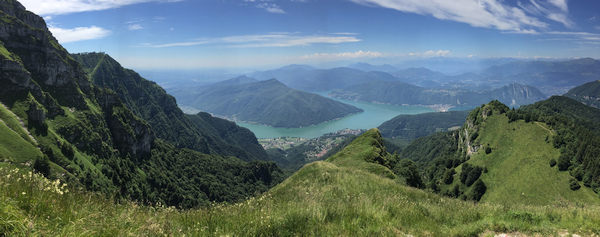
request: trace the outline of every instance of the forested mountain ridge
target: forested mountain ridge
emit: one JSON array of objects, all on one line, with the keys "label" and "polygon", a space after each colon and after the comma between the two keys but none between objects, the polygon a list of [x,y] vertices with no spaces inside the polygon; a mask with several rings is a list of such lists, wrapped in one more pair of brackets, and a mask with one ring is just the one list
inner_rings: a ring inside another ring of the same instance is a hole
[{"label": "forested mountain ridge", "polygon": [[275,79],[254,82],[247,79],[240,81],[240,77],[201,88],[194,95],[182,97],[180,103],[189,106],[197,108],[214,114],[231,118],[235,120],[264,124],[276,127],[304,127],[339,118],[355,113],[362,112],[361,109],[318,95],[292,89]]},{"label": "forested mountain ridge", "polygon": [[[168,94],[154,82],[146,80],[134,71],[124,68],[110,56],[103,53],[84,53],[70,55],[82,65],[92,81],[97,86],[110,89],[115,92],[130,110],[135,114],[148,122],[158,137],[173,143],[178,147],[190,148],[208,154],[231,155],[247,161],[254,160],[266,160],[267,156],[252,132],[245,128],[237,126],[232,122],[216,118],[212,118],[206,114],[196,115],[186,115],[178,107],[174,97]],[[221,133],[228,133],[223,137]]]},{"label": "forested mountain ridge", "polygon": [[461,127],[464,123],[469,112],[470,111],[450,111],[448,112],[442,112],[428,113],[413,115],[399,115],[383,123],[378,127],[383,137],[390,138],[404,139],[411,140],[438,132],[444,132]]},{"label": "forested mountain ridge", "polygon": [[568,91],[564,96],[574,99],[581,102],[585,104],[596,108],[600,108],[600,79],[595,81],[586,83],[580,86],[574,88]]},{"label": "forested mountain ridge", "polygon": [[[102,193],[117,200],[123,198],[149,204],[162,203],[183,208],[205,205],[211,201],[236,201],[266,190],[282,180],[283,174],[273,163],[258,161],[248,163],[234,157],[206,154],[191,150],[177,148],[162,138],[143,117],[144,110],[131,111],[122,93],[141,95],[145,93],[131,88],[127,90],[114,90],[95,85],[78,62],[60,45],[48,30],[42,18],[28,11],[19,3],[13,0],[0,1],[0,69],[1,81],[0,92],[1,111],[0,136],[2,140],[0,147],[1,165],[11,165],[27,168],[31,167],[51,179],[60,179],[74,189],[84,188]],[[132,80],[128,82],[148,83],[141,80]],[[156,85],[153,90],[162,91]]]},{"label": "forested mountain ridge", "polygon": [[399,157],[417,162],[425,185],[432,190],[448,196],[469,199],[478,187],[474,185],[478,179],[485,187],[484,194],[479,197],[482,201],[500,203],[509,202],[542,205],[562,200],[566,202],[600,203],[597,169],[600,165],[597,160],[600,154],[596,148],[599,136],[584,132],[598,123],[598,109],[591,108],[564,97],[553,97],[547,100],[513,110],[496,101],[475,109],[470,113],[464,125],[460,130],[419,138],[399,153]]}]

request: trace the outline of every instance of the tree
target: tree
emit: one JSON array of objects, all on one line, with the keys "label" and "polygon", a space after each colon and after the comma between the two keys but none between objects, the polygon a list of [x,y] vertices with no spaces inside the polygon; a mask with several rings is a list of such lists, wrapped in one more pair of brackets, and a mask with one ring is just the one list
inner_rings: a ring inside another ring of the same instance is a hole
[{"label": "tree", "polygon": [[578,190],[581,187],[577,181],[578,180],[572,179],[570,181],[570,189],[574,191]]},{"label": "tree", "polygon": [[485,193],[487,189],[487,188],[484,182],[480,179],[474,183],[472,190],[471,197],[472,200],[479,201],[481,198]]},{"label": "tree", "polygon": [[558,169],[561,171],[567,171],[571,164],[570,157],[569,159],[566,155],[562,155],[559,157],[558,164]]},{"label": "tree", "polygon": [[40,173],[46,177],[49,177],[51,173],[50,165],[48,157],[44,155],[40,158],[36,159],[33,166],[34,170]]},{"label": "tree", "polygon": [[395,173],[405,178],[406,182],[407,185],[418,188],[423,188],[424,186],[419,172],[415,162],[411,160],[407,159],[402,159],[395,167],[394,169]]},{"label": "tree", "polygon": [[467,176],[465,183],[465,185],[470,186],[480,177],[483,169],[482,168],[478,166],[474,166],[470,171]]},{"label": "tree", "polygon": [[455,173],[456,173],[454,169],[447,169],[444,173],[443,178],[443,182],[446,184],[451,184],[453,181],[453,177]]},{"label": "tree", "polygon": [[555,159],[551,159],[549,162],[550,167],[554,167],[557,163]]},{"label": "tree", "polygon": [[69,144],[65,142],[64,142],[60,145],[61,151],[63,154],[65,156],[70,159],[72,159],[74,156],[74,151],[73,147]]}]

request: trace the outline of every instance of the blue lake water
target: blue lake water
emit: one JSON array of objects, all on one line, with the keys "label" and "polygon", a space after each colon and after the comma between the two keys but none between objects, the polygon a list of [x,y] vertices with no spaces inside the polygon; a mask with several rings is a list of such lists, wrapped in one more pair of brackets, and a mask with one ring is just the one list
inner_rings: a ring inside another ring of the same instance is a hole
[{"label": "blue lake water", "polygon": [[[340,119],[334,120],[311,126],[299,128],[278,128],[262,125],[252,124],[240,122],[235,122],[239,125],[248,128],[255,134],[257,138],[295,137],[300,137],[311,138],[318,137],[324,134],[338,131],[345,128],[354,129],[368,129],[377,127],[382,123],[400,114],[416,114],[435,111],[433,109],[423,106],[408,106],[369,103],[344,100],[331,98],[354,106],[364,110],[364,112],[344,117]],[[320,95],[326,96],[325,93]]]},{"label": "blue lake water", "polygon": [[[279,128],[263,125],[240,122],[235,122],[240,126],[248,128],[255,134],[257,138],[297,137],[312,138],[318,137],[324,134],[338,131],[346,128],[353,129],[368,129],[377,127],[386,121],[398,115],[405,114],[417,114],[429,112],[434,112],[434,110],[426,106],[404,105],[397,105],[381,104],[344,100],[330,97],[325,93],[316,93],[324,96],[363,109],[364,112],[351,115],[340,119],[334,120],[311,126],[299,128]],[[200,110],[187,106],[180,106],[185,113],[194,114],[200,112]],[[463,106],[461,107],[452,107],[450,111],[467,110],[473,109],[474,106]]]}]

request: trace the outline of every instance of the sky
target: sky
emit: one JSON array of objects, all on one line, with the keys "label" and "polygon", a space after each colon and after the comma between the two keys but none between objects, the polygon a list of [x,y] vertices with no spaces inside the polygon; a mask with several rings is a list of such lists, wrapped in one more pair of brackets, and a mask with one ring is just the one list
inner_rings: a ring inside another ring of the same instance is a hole
[{"label": "sky", "polygon": [[20,0],[25,8],[45,18],[51,32],[69,52],[106,52],[127,67],[135,69],[181,69],[266,68],[294,64],[318,65],[334,62],[398,62],[404,60],[440,57],[463,58],[576,58],[585,57],[600,58],[600,1],[593,0],[349,0]]}]

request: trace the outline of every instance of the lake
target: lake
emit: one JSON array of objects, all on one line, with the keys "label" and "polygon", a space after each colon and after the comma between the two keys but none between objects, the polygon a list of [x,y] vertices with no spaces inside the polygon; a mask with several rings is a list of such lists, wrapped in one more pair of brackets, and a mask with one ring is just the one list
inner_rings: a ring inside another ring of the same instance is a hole
[{"label": "lake", "polygon": [[377,127],[382,123],[400,114],[416,114],[435,111],[433,109],[423,106],[406,106],[383,104],[377,104],[365,102],[361,102],[344,100],[328,97],[326,93],[318,93],[321,95],[363,109],[364,112],[355,114],[338,119],[306,127],[298,128],[277,128],[269,126],[239,122],[235,122],[239,125],[248,128],[255,134],[257,138],[295,137],[315,138],[327,133],[331,133],[345,128],[354,129],[368,129]]}]

